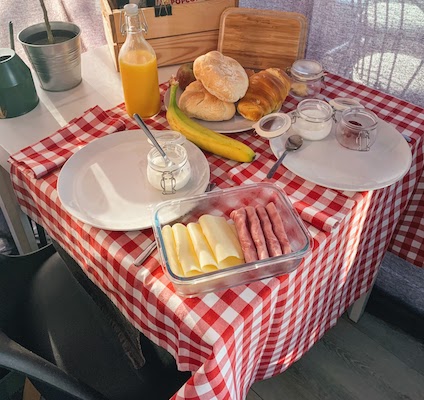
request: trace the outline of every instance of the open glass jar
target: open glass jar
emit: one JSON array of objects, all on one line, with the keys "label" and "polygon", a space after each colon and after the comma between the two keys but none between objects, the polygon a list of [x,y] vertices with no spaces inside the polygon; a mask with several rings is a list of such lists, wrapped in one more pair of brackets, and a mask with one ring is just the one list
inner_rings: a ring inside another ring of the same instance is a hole
[{"label": "open glass jar", "polygon": [[364,151],[369,151],[376,140],[377,136],[378,117],[372,112],[364,108],[350,108],[342,112],[341,118],[336,127],[336,138],[341,145],[351,150]]},{"label": "open glass jar", "polygon": [[324,73],[322,65],[318,62],[314,60],[310,60],[302,59],[303,60],[298,60],[293,63],[289,71],[292,80],[291,85],[290,94],[295,98],[299,100],[310,98],[315,98],[321,91],[324,86]]},{"label": "open glass jar", "polygon": [[298,105],[296,111],[292,113],[292,130],[301,136],[305,139],[314,141],[324,139],[331,132],[333,120],[333,110],[331,106],[324,101],[315,99],[304,99]]},{"label": "open glass jar", "polygon": [[189,182],[191,174],[191,168],[186,150],[181,144],[170,144],[172,143],[161,146],[171,162],[167,163],[156,148],[152,148],[149,152],[147,158],[148,162],[147,171],[147,177],[150,184],[155,188],[162,191],[162,194],[173,194],[178,190],[184,187]]}]

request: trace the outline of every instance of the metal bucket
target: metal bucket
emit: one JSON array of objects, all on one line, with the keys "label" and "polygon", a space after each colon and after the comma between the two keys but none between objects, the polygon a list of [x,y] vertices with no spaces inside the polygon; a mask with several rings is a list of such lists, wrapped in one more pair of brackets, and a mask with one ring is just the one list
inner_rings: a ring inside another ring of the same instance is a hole
[{"label": "metal bucket", "polygon": [[42,88],[48,91],[64,91],[72,88],[76,86],[82,81],[81,72],[81,60],[80,29],[77,25],[67,22],[60,22],[50,22],[50,23],[56,43],[52,44],[47,44],[47,35],[44,23],[33,25],[21,31],[18,35],[18,39],[22,45],[39,79]]}]

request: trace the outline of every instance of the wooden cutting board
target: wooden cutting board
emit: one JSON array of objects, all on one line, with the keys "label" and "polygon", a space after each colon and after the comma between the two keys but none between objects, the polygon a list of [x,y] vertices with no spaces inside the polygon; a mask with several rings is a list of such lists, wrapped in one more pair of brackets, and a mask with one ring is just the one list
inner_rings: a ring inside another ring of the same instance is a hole
[{"label": "wooden cutting board", "polygon": [[263,10],[246,8],[230,7],[221,14],[218,42],[218,51],[239,61],[243,67],[257,70],[272,67],[276,67],[284,69],[291,66],[294,61],[304,57],[307,37],[308,22],[305,16],[299,13],[269,10]]}]

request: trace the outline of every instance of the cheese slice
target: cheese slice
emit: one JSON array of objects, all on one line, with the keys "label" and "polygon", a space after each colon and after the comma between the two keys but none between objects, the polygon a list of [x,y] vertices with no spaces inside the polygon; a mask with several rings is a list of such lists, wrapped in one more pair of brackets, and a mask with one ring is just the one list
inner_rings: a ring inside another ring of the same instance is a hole
[{"label": "cheese slice", "polygon": [[205,236],[199,223],[188,223],[187,228],[196,254],[199,261],[200,267],[203,272],[209,272],[214,271],[218,269],[218,264],[214,256],[211,248]]},{"label": "cheese slice", "polygon": [[224,268],[237,265],[244,263],[244,256],[238,239],[224,217],[222,217],[205,214],[200,217],[199,220],[203,232],[209,244],[218,263],[218,268]]},{"label": "cheese slice", "polygon": [[195,252],[188,230],[186,226],[180,223],[177,223],[172,226],[172,230],[174,235],[176,246],[176,251],[179,261],[181,265],[184,276],[188,277],[192,276],[197,275],[202,272],[200,266],[199,261]]},{"label": "cheese slice", "polygon": [[177,255],[176,246],[173,231],[170,225],[165,225],[162,229],[162,235],[163,239],[169,266],[173,273],[178,276],[184,276],[183,271]]}]

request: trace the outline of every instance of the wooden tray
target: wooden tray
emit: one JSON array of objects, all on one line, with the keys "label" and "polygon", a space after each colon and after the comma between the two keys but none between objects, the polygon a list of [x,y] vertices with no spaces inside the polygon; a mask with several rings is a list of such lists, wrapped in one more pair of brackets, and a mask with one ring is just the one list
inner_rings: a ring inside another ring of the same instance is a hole
[{"label": "wooden tray", "polygon": [[230,7],[221,14],[218,42],[218,50],[240,62],[243,67],[256,70],[274,67],[285,69],[291,66],[294,61],[304,57],[306,44],[308,23],[305,16],[298,13],[270,10]]}]

